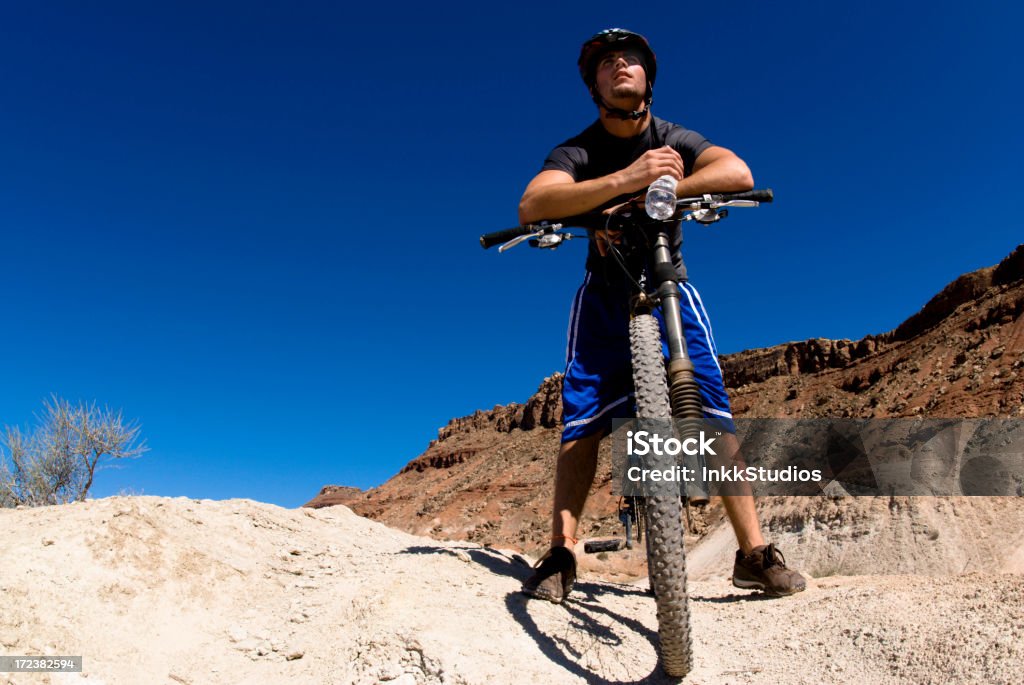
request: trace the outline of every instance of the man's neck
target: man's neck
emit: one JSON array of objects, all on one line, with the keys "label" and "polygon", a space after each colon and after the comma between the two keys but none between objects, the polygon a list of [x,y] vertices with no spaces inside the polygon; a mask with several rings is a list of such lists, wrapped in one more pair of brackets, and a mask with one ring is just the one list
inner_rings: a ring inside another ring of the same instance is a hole
[{"label": "man's neck", "polygon": [[[600,122],[607,132],[614,136],[622,138],[632,138],[644,132],[650,124],[653,116],[649,109],[645,116],[636,120],[619,118],[610,116],[608,110],[603,107],[599,107],[600,117]],[[646,105],[642,100],[634,106],[620,107],[627,111],[636,111]],[[619,107],[619,103],[614,103],[613,106]]]}]

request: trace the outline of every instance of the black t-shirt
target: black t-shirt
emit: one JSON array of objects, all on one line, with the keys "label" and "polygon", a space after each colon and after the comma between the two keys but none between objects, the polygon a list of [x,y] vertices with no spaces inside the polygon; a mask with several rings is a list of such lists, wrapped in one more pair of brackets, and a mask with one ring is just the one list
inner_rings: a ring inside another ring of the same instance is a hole
[{"label": "black t-shirt", "polygon": [[[548,156],[543,165],[543,170],[558,170],[566,172],[577,182],[599,178],[624,169],[649,150],[670,144],[682,157],[686,176],[691,175],[695,159],[712,144],[701,134],[653,116],[652,123],[642,134],[632,138],[622,138],[611,135],[598,120],[582,132],[557,146]],[[685,276],[680,253],[682,239],[680,226],[677,222],[670,236],[674,263],[681,279]],[[587,269],[599,273],[609,272],[593,241],[591,241],[587,261]],[[600,210],[623,202],[636,193],[621,195],[595,209]]]}]

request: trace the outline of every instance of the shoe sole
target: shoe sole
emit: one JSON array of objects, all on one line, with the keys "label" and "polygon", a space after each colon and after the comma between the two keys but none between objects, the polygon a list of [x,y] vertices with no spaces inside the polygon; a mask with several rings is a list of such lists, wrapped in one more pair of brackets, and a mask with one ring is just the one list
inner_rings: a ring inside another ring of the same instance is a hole
[{"label": "shoe sole", "polygon": [[530,590],[522,588],[520,592],[530,598],[546,600],[554,604],[561,604],[565,597],[558,597],[539,590]]},{"label": "shoe sole", "polygon": [[779,597],[792,595],[804,590],[806,588],[797,588],[786,592],[773,589],[768,587],[762,582],[754,580],[745,580],[733,578],[732,581],[733,586],[742,589],[755,589],[760,590],[766,594]]}]

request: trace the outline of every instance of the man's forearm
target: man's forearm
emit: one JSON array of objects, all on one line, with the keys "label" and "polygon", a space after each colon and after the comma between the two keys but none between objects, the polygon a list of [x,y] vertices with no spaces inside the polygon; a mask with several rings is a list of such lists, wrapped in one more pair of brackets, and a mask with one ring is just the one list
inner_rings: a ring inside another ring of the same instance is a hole
[{"label": "man's forearm", "polygon": [[739,157],[731,156],[714,161],[683,179],[677,186],[676,197],[692,197],[711,192],[736,192],[750,190],[754,187],[752,174],[746,164]]},{"label": "man's forearm", "polygon": [[[639,185],[627,172],[638,165],[639,161],[624,171],[616,172],[600,178],[581,182],[541,182],[541,176],[537,177],[524,194],[519,207],[519,223],[530,223],[545,219],[556,219],[590,211],[622,195],[642,191],[646,180],[642,175]],[[717,158],[704,164],[690,175],[677,184],[677,197],[689,197],[708,192],[732,192],[753,189],[753,176],[746,164],[731,152],[718,148],[714,148]],[[656,178],[659,171],[656,164],[657,160],[652,157],[647,163],[655,162],[653,170],[647,169],[646,176]],[[658,151],[647,153],[640,161],[646,160],[646,155],[656,155]]]},{"label": "man's forearm", "polygon": [[556,219],[590,211],[628,191],[618,175],[614,173],[597,179],[573,183],[560,183],[542,186],[528,191],[523,197],[519,206],[519,221],[524,224],[539,221],[543,219]]}]

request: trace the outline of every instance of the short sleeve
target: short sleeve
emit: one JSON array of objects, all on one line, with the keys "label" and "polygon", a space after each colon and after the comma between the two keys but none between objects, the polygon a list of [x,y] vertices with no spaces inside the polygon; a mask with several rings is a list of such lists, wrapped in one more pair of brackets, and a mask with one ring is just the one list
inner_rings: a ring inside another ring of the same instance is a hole
[{"label": "short sleeve", "polygon": [[553,149],[546,159],[542,167],[542,171],[551,170],[557,170],[566,172],[576,181],[580,180],[582,170],[587,162],[587,154],[585,149],[576,145],[563,144]]},{"label": "short sleeve", "polygon": [[683,159],[685,172],[688,177],[692,173],[695,160],[708,148],[713,144],[699,133],[682,127],[674,127],[666,137],[666,142],[674,148]]}]

